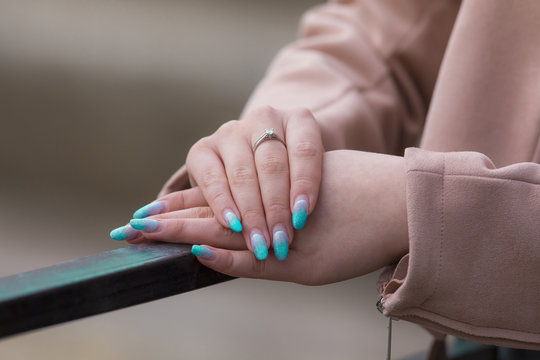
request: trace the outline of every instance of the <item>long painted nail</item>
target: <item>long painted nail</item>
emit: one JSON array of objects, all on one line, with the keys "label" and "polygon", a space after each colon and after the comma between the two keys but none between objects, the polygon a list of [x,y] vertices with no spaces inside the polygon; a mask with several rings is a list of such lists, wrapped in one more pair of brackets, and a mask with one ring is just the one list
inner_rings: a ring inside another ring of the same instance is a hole
[{"label": "long painted nail", "polygon": [[280,231],[275,231],[273,235],[273,245],[274,253],[277,259],[277,260],[282,261],[286,259],[288,255],[288,237],[286,232],[282,230],[278,230]]},{"label": "long painted nail", "polygon": [[255,255],[258,260],[263,260],[267,258],[268,256],[268,248],[266,242],[264,238],[261,234],[257,232],[253,232],[251,235],[251,242],[253,249]]},{"label": "long painted nail", "polygon": [[308,213],[308,205],[307,196],[302,195],[297,197],[293,209],[293,214],[292,219],[293,227],[298,230],[304,227],[307,219]]},{"label": "long painted nail", "polygon": [[216,255],[213,251],[206,247],[197,245],[193,245],[191,250],[192,254],[198,257],[200,257],[204,259],[211,259]]},{"label": "long painted nail", "polygon": [[139,232],[135,229],[130,226],[131,225],[127,225],[115,229],[110,232],[110,235],[111,239],[119,241],[128,240],[134,239],[138,234]]},{"label": "long painted nail", "polygon": [[226,220],[230,228],[235,232],[241,232],[243,228],[241,223],[235,213],[228,209],[224,211],[224,217]]},{"label": "long painted nail", "polygon": [[136,219],[141,219],[150,216],[158,214],[163,210],[163,203],[161,202],[154,202],[144,206],[139,209],[133,214],[133,218]]},{"label": "long painted nail", "polygon": [[146,232],[150,232],[154,231],[158,228],[159,224],[159,221],[152,219],[133,219],[131,220],[130,221],[130,225],[135,229]]}]

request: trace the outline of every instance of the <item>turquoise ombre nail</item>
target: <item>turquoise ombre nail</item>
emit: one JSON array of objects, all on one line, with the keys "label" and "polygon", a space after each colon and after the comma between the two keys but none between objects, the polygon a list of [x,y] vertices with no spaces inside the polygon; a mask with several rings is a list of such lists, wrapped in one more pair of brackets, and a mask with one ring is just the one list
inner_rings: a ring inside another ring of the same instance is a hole
[{"label": "turquoise ombre nail", "polygon": [[128,240],[134,239],[138,234],[138,231],[130,226],[131,225],[127,225],[115,229],[110,232],[110,235],[111,239],[119,241]]},{"label": "turquoise ombre nail", "polygon": [[139,219],[146,218],[146,217],[158,214],[163,210],[163,203],[161,202],[154,202],[144,206],[139,209],[133,214],[133,218],[135,219]]},{"label": "turquoise ombre nail", "polygon": [[273,245],[274,253],[276,257],[277,260],[282,261],[286,259],[288,255],[288,237],[286,232],[281,230],[279,231],[274,232],[273,237]]},{"label": "turquoise ombre nail", "polygon": [[241,232],[243,228],[241,223],[235,213],[230,210],[225,210],[224,214],[224,218],[225,218],[230,228],[235,232]]},{"label": "turquoise ombre nail", "polygon": [[210,259],[214,256],[214,252],[208,248],[203,246],[195,245],[193,245],[191,250],[192,254],[198,257],[200,257],[204,259]]},{"label": "turquoise ombre nail", "polygon": [[253,232],[251,236],[251,242],[253,249],[255,255],[258,260],[263,260],[267,258],[268,256],[268,250],[266,242],[264,238],[260,233],[254,232]]},{"label": "turquoise ombre nail", "polygon": [[142,231],[149,232],[155,231],[159,225],[159,221],[152,219],[133,219],[129,221],[132,228]]},{"label": "turquoise ombre nail", "polygon": [[304,227],[307,219],[308,213],[308,206],[307,197],[303,196],[298,196],[293,208],[293,214],[292,219],[293,227],[298,230]]}]

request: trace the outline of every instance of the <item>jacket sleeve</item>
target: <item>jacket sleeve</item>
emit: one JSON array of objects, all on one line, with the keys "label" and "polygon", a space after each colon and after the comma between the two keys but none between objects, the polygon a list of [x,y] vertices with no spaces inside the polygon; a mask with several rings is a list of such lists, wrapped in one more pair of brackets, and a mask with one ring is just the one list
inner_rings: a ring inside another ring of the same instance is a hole
[{"label": "jacket sleeve", "polygon": [[440,153],[412,148],[405,152],[407,175],[407,205],[410,251],[398,264],[391,279],[384,285],[383,298],[384,314],[418,323],[428,329],[494,345],[534,349],[540,349],[540,214],[540,165],[535,163],[519,163],[497,169],[487,156],[473,152],[458,152]]},{"label": "jacket sleeve", "polygon": [[[420,135],[441,60],[461,2],[453,0],[413,0],[405,2],[390,0],[332,0],[306,12],[301,21],[298,39],[279,52],[245,107],[244,114],[254,108],[267,105],[282,109],[307,108],[313,112],[322,129],[325,150],[352,149],[401,155],[404,148],[416,144]],[[174,186],[181,177],[186,177],[185,170],[172,176],[162,190],[160,194],[180,189]]]},{"label": "jacket sleeve", "polygon": [[415,144],[421,131],[439,67],[460,3],[455,1],[414,0],[405,2],[381,0],[333,0],[326,4],[313,8],[304,15],[300,24],[299,39],[282,50],[276,57],[246,106],[244,113],[258,106],[268,105],[283,109],[305,107],[311,110],[322,127],[325,150],[350,149],[402,155],[404,148]]}]

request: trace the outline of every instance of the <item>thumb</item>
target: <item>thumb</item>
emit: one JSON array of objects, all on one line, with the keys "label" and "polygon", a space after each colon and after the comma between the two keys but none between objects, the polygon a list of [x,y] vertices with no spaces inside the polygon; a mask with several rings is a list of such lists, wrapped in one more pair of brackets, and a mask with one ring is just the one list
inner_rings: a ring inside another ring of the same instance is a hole
[{"label": "thumb", "polygon": [[255,255],[251,252],[246,250],[229,250],[216,248],[209,246],[193,245],[192,252],[202,264],[214,270],[234,277],[255,278],[285,281],[294,281],[293,276],[294,272],[291,271],[291,264],[294,263],[290,257],[285,261],[279,261],[274,257],[269,257],[265,260],[261,261],[256,259]]}]

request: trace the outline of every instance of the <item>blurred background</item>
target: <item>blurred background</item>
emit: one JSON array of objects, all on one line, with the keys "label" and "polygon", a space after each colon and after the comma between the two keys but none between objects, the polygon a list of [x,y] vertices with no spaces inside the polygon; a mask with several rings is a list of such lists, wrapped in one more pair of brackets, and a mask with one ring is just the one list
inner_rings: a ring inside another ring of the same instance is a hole
[{"label": "blurred background", "polygon": [[[188,149],[197,139],[214,131],[221,123],[238,117],[246,100],[278,49],[295,38],[300,14],[320,1],[310,0],[251,1],[247,0],[0,0],[0,277],[124,246],[107,238],[110,230],[127,222],[134,210],[152,200],[168,176],[184,162]],[[322,287],[311,287],[273,282],[242,279],[166,299],[37,331],[0,341],[0,359],[264,359],[367,359],[384,358],[386,319],[376,311],[375,273],[362,278]],[[401,321],[395,325],[394,354],[398,357],[425,349],[430,337],[419,328]]]}]

